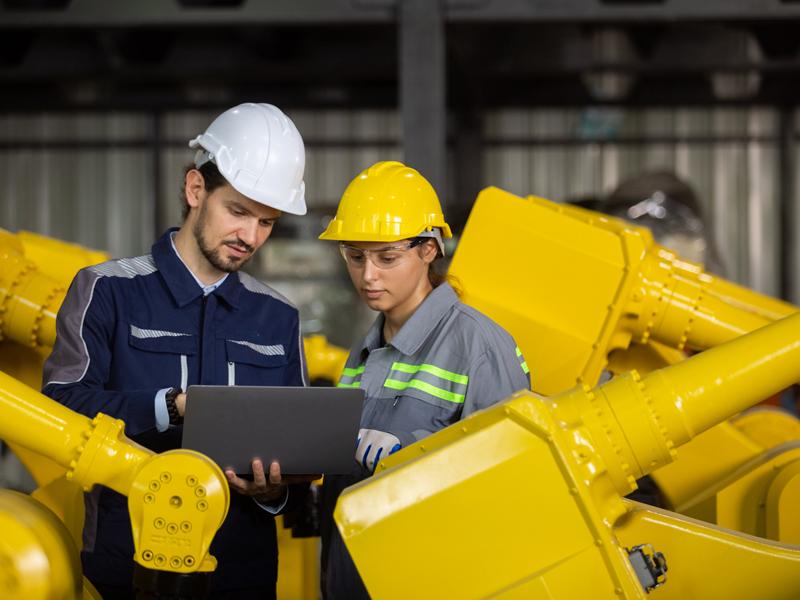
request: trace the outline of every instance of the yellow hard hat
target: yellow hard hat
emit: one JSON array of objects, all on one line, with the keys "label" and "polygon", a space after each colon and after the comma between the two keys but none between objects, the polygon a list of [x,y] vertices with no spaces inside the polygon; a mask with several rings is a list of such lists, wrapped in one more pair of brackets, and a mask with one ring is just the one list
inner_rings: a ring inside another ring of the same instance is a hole
[{"label": "yellow hard hat", "polygon": [[376,163],[358,175],[346,188],[339,203],[336,215],[319,238],[325,240],[378,242],[399,240],[416,237],[435,228],[440,228],[442,237],[452,237],[449,225],[445,221],[437,194],[429,182],[416,170],[396,161],[386,161]]}]

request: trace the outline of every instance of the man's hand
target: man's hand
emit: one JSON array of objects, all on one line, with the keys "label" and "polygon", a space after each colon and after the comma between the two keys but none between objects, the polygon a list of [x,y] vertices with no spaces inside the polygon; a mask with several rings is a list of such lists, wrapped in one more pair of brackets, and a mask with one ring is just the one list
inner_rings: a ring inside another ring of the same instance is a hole
[{"label": "man's hand", "polygon": [[259,503],[270,503],[282,497],[285,492],[286,482],[282,481],[279,462],[274,461],[270,464],[268,474],[265,473],[262,461],[255,458],[252,462],[253,481],[248,481],[237,476],[233,470],[229,469],[224,470],[232,489],[243,495],[254,497]]},{"label": "man's hand", "polygon": [[176,396],[175,401],[176,407],[180,416],[183,417],[185,416],[186,397],[186,393],[180,393]]},{"label": "man's hand", "polygon": [[279,463],[275,460],[270,464],[268,475],[264,470],[262,461],[256,458],[252,461],[253,481],[239,478],[231,468],[224,471],[232,489],[241,494],[253,497],[260,503],[269,503],[281,498],[285,492],[286,486],[290,484],[311,482],[320,478],[320,474],[282,476]]}]

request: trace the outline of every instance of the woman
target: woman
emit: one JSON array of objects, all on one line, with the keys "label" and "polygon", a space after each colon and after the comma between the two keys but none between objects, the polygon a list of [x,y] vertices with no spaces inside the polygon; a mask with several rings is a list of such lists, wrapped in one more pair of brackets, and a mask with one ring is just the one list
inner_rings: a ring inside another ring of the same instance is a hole
[{"label": "woman", "polygon": [[445,254],[442,238],[452,237],[433,187],[417,171],[398,162],[380,162],[365,170],[349,184],[342,197],[336,215],[319,239],[338,241],[349,275],[359,295],[369,307],[380,313],[364,339],[352,349],[339,384],[366,390],[356,454],[357,467],[351,475],[326,477],[322,492],[322,586],[325,599],[369,598],[333,522],[332,512],[341,490],[373,473],[380,459],[518,391],[530,387],[527,367],[511,335],[485,316],[460,302],[451,285],[434,268],[434,262]]}]

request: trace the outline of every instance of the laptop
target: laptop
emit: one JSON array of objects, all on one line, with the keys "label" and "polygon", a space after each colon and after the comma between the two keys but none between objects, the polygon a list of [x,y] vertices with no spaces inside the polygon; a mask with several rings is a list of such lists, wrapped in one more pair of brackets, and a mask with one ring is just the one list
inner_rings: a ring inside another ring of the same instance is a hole
[{"label": "laptop", "polygon": [[238,474],[252,474],[251,460],[261,458],[266,470],[271,461],[278,460],[282,474],[342,474],[352,472],[355,462],[355,451],[365,391],[356,388],[312,387],[212,386],[198,385],[188,387],[183,429],[182,447],[204,453],[224,469],[231,468]]}]

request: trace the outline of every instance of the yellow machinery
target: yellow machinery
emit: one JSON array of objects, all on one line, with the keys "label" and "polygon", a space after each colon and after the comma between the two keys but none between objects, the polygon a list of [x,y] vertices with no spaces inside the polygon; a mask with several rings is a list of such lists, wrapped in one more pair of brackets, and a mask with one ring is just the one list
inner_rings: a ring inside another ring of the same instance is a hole
[{"label": "yellow machinery", "polygon": [[[490,187],[479,196],[449,272],[460,279],[467,300],[512,331],[532,368],[534,390],[547,394],[562,393],[577,382],[594,386],[604,369],[616,373],[635,367],[642,373],[684,359],[683,349],[703,350],[795,311],[794,307],[715,278],[654,243],[648,231],[599,214],[530,197],[524,199]],[[685,513],[759,535],[790,540],[792,524],[784,518],[794,492],[793,461],[792,442],[800,437],[797,419],[767,410],[740,416],[701,435],[683,449],[681,461],[653,473],[671,505]],[[38,388],[42,362],[54,338],[53,318],[76,269],[106,257],[32,234],[0,232],[0,335],[0,362],[4,370]],[[36,458],[18,445],[16,449],[42,487],[33,494],[60,515],[79,544],[83,509],[79,489],[65,480],[63,466]],[[307,539],[290,546],[288,532],[279,528],[281,551],[280,597],[314,597],[316,590],[316,543]],[[329,346],[322,337],[305,339],[310,375],[335,380],[347,353]]]},{"label": "yellow machinery", "polygon": [[[0,556],[0,598],[34,598],[71,597],[57,590],[71,588],[74,580],[81,581],[79,555],[84,514],[83,489],[103,480],[104,475],[93,470],[77,481],[65,467],[63,456],[38,452],[33,440],[47,433],[24,425],[31,412],[45,414],[35,419],[50,419],[54,413],[51,404],[38,408],[42,398],[32,389],[40,386],[42,366],[55,341],[55,317],[70,282],[79,268],[108,260],[108,255],[27,232],[11,233],[0,228],[0,368],[3,372],[0,394],[10,394],[36,408],[0,418],[0,440],[7,442],[33,476],[38,486],[31,498],[0,490]],[[281,556],[278,589],[279,597],[296,599],[315,598],[318,585],[317,540],[292,538],[290,530],[279,526],[278,533]],[[323,336],[311,336],[304,341],[311,378],[337,381],[348,352],[329,344]],[[51,563],[60,573],[29,572],[31,561],[11,560],[16,556],[33,556],[37,553],[42,557],[52,555],[49,561],[39,560],[34,563],[43,568]],[[174,568],[171,558],[166,565],[150,562],[150,567],[180,572],[190,568],[186,563]],[[83,581],[84,593],[88,598],[96,595],[90,583]],[[214,535],[212,531],[194,529],[193,537]],[[63,523],[56,526],[51,514],[41,506],[47,506]],[[65,548],[64,531],[72,539]],[[154,553],[153,561],[159,560],[164,554]],[[127,494],[127,490],[115,487],[119,492]],[[132,443],[125,439],[123,445]]]},{"label": "yellow machinery", "polygon": [[[216,567],[216,561],[209,553],[210,544],[227,513],[230,492],[226,478],[218,466],[201,454],[186,450],[178,450],[156,454],[128,440],[123,433],[124,423],[100,413],[92,420],[76,413],[40,394],[0,371],[0,438],[51,459],[66,470],[66,479],[77,483],[86,491],[96,484],[102,484],[128,496],[135,550],[134,561],[145,568],[180,573],[210,572]],[[77,576],[64,571],[76,566],[77,555],[65,542],[64,536],[30,511],[12,530],[13,536],[3,536],[4,553],[0,557],[0,579],[5,587],[2,597],[24,599],[54,597],[49,578],[60,586],[66,598],[77,597],[67,594],[76,586],[61,584]],[[38,547],[40,556],[54,557],[47,565],[39,565],[39,573],[49,573],[45,579],[29,579],[26,575],[37,566],[33,557],[23,551]],[[15,505],[5,493],[3,508],[13,510]],[[66,560],[65,555],[76,559]]]},{"label": "yellow machinery", "polygon": [[[0,370],[37,390],[41,384],[42,364],[49,354],[55,339],[55,318],[72,277],[81,267],[107,260],[108,255],[28,232],[11,233],[0,228]],[[33,494],[35,498],[53,510],[64,523],[80,548],[84,508],[80,487],[66,481],[61,466],[5,439],[29,471],[39,487]]]},{"label": "yellow machinery", "polygon": [[338,382],[345,365],[349,352],[328,342],[324,335],[312,335],[304,338],[304,347],[308,368],[310,381],[325,380],[333,384]]},{"label": "yellow machinery", "polygon": [[[15,443],[9,436],[0,436],[23,462],[39,486],[30,497],[0,489],[0,518],[3,522],[0,551],[0,596],[12,598],[80,597],[81,589],[86,597],[97,597],[90,583],[82,581],[78,554],[83,523],[83,501],[81,487],[66,479],[64,467]],[[0,228],[0,369],[18,380],[37,390],[40,384],[42,365],[55,340],[55,316],[72,276],[81,267],[106,260],[107,255],[27,232],[11,233]],[[14,423],[4,419],[4,427],[15,427]],[[59,526],[53,513],[62,521]]]},{"label": "yellow machinery", "polygon": [[598,213],[532,196],[523,198],[493,187],[478,195],[448,272],[463,286],[463,299],[503,324],[516,338],[531,369],[535,391],[548,395],[563,391],[578,383],[595,384],[604,370],[620,371],[631,361],[657,368],[679,360],[675,351],[708,349],[796,311],[795,306],[764,296],[703,272],[702,266],[685,261],[654,242],[649,230]]},{"label": "yellow machinery", "polygon": [[[794,306],[762,295],[704,272],[701,266],[683,260],[654,242],[649,230],[592,211],[558,204],[533,196],[522,198],[496,188],[487,188],[477,198],[449,271],[461,283],[464,301],[486,313],[512,333],[526,357],[534,391],[546,395],[562,393],[576,384],[596,385],[605,370],[616,373],[636,368],[641,373],[684,360],[685,352],[710,348],[796,311]],[[735,494],[721,492],[746,473],[765,472],[786,459],[766,460],[771,448],[800,438],[800,424],[796,418],[776,409],[765,409],[716,426],[686,446],[679,461],[652,474],[670,507],[735,528],[759,512],[741,502],[751,487],[740,488]],[[742,530],[763,535],[765,530],[749,526]]]},{"label": "yellow machinery", "polygon": [[41,384],[41,365],[51,349],[55,339],[55,316],[74,274],[82,267],[108,260],[108,255],[27,232],[14,234],[0,228],[0,364],[5,371],[13,373],[16,378],[37,389]]},{"label": "yellow machinery", "polygon": [[[593,390],[581,385],[547,398],[523,391],[384,459],[373,477],[345,490],[334,512],[338,528],[373,598],[524,598],[528,599],[625,598],[728,599],[795,599],[800,597],[800,547],[763,540],[623,499],[636,487],[636,479],[674,460],[677,448],[709,428],[800,379],[800,315],[794,315],[679,363],[641,376],[631,371]],[[788,476],[784,482],[774,482],[770,494],[797,502],[797,477]]]},{"label": "yellow machinery", "polygon": [[28,233],[13,234],[0,229],[0,365],[0,438],[11,446],[40,485],[31,497],[0,489],[0,521],[3,533],[0,540],[0,597],[13,599],[98,597],[92,586],[81,578],[78,554],[83,518],[82,491],[100,483],[128,496],[136,551],[134,560],[145,568],[181,573],[213,571],[217,562],[207,551],[228,510],[229,490],[226,478],[215,464],[200,454],[182,450],[156,455],[125,438],[123,422],[101,414],[89,420],[32,390],[40,384],[42,362],[55,341],[55,317],[70,279],[80,267],[105,260],[107,255]]},{"label": "yellow machinery", "polygon": [[96,598],[94,591],[82,590],[81,568],[78,550],[69,531],[55,515],[30,496],[8,490],[0,489],[0,530],[3,534],[0,538],[0,595],[4,598],[61,598],[69,600],[76,598]]}]

